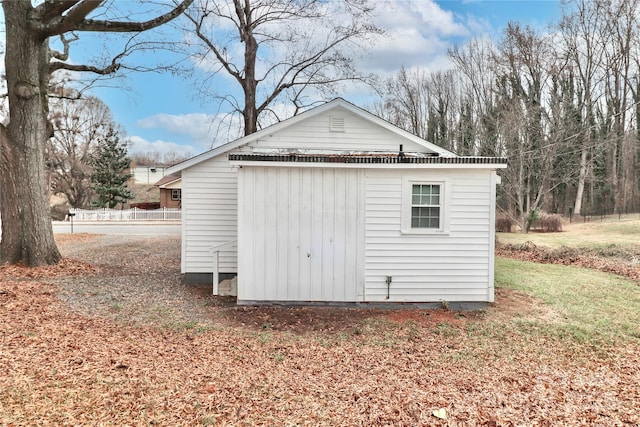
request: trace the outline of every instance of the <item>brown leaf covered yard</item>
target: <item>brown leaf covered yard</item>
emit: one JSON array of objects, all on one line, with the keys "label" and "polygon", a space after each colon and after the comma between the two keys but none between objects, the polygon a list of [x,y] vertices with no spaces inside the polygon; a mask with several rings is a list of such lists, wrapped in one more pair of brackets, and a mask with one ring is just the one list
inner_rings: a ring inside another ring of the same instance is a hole
[{"label": "brown leaf covered yard", "polygon": [[[565,326],[563,316],[545,303],[521,291],[499,288],[496,303],[484,311],[472,312],[409,309],[236,307],[230,299],[209,296],[210,290],[181,285],[179,271],[179,237],[152,238],[77,235],[57,237],[67,259],[60,267],[31,271],[15,268],[0,268],[0,425],[33,425],[461,425],[640,425],[640,335],[582,338]],[[433,416],[438,409],[446,409],[446,420]]]}]

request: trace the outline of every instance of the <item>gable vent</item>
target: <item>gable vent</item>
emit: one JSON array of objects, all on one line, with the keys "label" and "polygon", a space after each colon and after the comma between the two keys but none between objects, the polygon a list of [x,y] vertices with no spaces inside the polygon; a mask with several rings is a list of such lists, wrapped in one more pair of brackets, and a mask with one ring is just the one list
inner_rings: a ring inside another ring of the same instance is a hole
[{"label": "gable vent", "polygon": [[344,117],[332,117],[334,116],[330,117],[330,131],[333,132],[345,132],[345,121]]}]

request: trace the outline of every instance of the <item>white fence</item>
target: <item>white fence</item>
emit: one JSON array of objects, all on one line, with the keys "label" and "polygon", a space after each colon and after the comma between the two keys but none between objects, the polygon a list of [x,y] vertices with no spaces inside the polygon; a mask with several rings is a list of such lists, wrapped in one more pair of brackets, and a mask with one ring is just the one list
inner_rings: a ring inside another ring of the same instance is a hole
[{"label": "white fence", "polygon": [[181,220],[181,209],[175,208],[164,208],[152,210],[145,210],[137,208],[122,210],[104,208],[100,209],[87,210],[83,209],[73,209],[69,212],[73,214],[73,221],[152,221],[175,220]]}]

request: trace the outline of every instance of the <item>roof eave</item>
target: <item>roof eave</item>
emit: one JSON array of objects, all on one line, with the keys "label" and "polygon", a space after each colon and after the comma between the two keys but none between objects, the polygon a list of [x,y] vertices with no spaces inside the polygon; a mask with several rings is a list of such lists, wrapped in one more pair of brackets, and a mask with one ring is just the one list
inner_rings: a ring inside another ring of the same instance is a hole
[{"label": "roof eave", "polygon": [[343,163],[321,162],[292,162],[270,161],[232,160],[228,163],[233,167],[251,166],[256,167],[277,167],[300,168],[335,168],[368,169],[481,169],[494,170],[507,168],[507,164],[503,163],[465,164],[425,163]]}]

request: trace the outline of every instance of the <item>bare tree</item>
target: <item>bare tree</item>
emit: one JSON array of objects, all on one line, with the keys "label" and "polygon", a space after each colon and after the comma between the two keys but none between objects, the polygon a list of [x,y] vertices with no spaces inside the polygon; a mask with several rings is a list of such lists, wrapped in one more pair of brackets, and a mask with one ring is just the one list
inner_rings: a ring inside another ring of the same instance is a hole
[{"label": "bare tree", "polygon": [[550,145],[544,130],[545,123],[549,115],[543,102],[543,97],[548,90],[549,75],[548,71],[552,60],[551,49],[548,38],[539,35],[529,28],[510,22],[505,31],[505,36],[500,45],[496,56],[497,76],[507,108],[505,116],[510,118],[501,124],[500,131],[505,134],[512,133],[514,125],[518,127],[517,135],[506,139],[505,154],[510,157],[510,168],[505,173],[507,185],[511,189],[506,193],[511,195],[515,204],[522,230],[527,232],[532,220],[542,204],[544,195],[548,194],[550,189],[548,180],[552,171],[556,145]]},{"label": "bare tree", "polygon": [[461,135],[459,143],[464,148],[461,152],[495,156],[500,151],[498,130],[496,128],[496,122],[500,107],[496,105],[495,99],[497,91],[496,85],[497,79],[495,72],[495,47],[491,38],[483,37],[470,40],[466,45],[456,46],[449,50],[449,56],[454,64],[460,76],[460,96],[459,105],[462,122],[459,124]]},{"label": "bare tree", "polygon": [[459,71],[465,78],[463,81],[466,96],[474,106],[474,114],[479,117],[487,115],[487,110],[492,104],[492,98],[495,92],[495,76],[493,72],[494,45],[491,39],[485,37],[483,38],[475,38],[471,40],[466,44],[462,46],[455,46],[449,50],[449,56]]},{"label": "bare tree", "polygon": [[88,206],[91,199],[91,184],[90,180],[92,171],[91,158],[95,151],[99,141],[105,138],[107,132],[112,128],[116,128],[110,109],[99,99],[92,96],[74,100],[73,96],[60,98],[51,102],[51,120],[54,130],[54,134],[47,144],[46,160],[53,192],[64,194],[72,207],[79,208]]},{"label": "bare tree", "polygon": [[352,59],[369,37],[380,33],[379,29],[369,23],[368,17],[372,9],[369,0],[337,0],[329,2],[321,0],[203,0],[198,7],[190,9],[187,15],[191,21],[201,48],[198,58],[203,66],[208,65],[214,75],[219,72],[225,73],[235,80],[242,90],[242,99],[238,100],[229,95],[223,97],[243,119],[243,128],[245,136],[254,132],[260,127],[260,118],[269,112],[273,118],[279,119],[278,113],[270,108],[279,99],[287,99],[292,106],[294,114],[315,100],[314,92],[331,91],[341,82],[350,81],[367,82],[374,76],[360,74],[353,65]]},{"label": "bare tree", "polygon": [[601,22],[605,17],[600,4],[586,0],[576,0],[574,4],[575,10],[565,14],[559,25],[560,33],[562,35],[566,58],[574,68],[579,81],[580,91],[579,95],[582,127],[580,138],[580,155],[579,174],[573,211],[576,215],[581,213],[584,192],[591,164],[591,154],[593,150],[595,124],[594,113],[599,97],[598,87],[603,79],[601,65],[606,43],[599,39],[600,35]]},{"label": "bare tree", "polygon": [[408,70],[403,67],[397,75],[388,79],[385,87],[382,101],[374,106],[376,113],[397,126],[447,149],[455,151],[462,149],[461,154],[468,154],[464,142],[455,143],[458,136],[456,126],[457,122],[458,104],[457,88],[459,76],[452,70],[428,73],[421,69],[414,69]]},{"label": "bare tree", "polygon": [[428,138],[428,129],[429,113],[432,103],[429,85],[429,74],[420,69],[407,70],[403,66],[397,75],[387,80],[383,101],[376,108],[378,114],[395,125],[423,138]]},{"label": "bare tree", "polygon": [[[136,32],[145,31],[168,22],[180,15],[194,0],[184,0],[166,13],[146,21],[140,22],[101,19],[101,7],[111,3],[101,0],[47,0],[34,4],[29,0],[4,0],[2,4],[4,12],[6,36],[5,62],[9,109],[9,122],[0,126],[0,212],[2,219],[2,239],[0,243],[0,262],[4,264],[21,264],[34,266],[57,263],[61,257],[54,240],[49,213],[45,160],[45,149],[47,140],[54,131],[48,120],[49,110],[49,84],[52,73],[59,70],[84,71],[106,74],[115,72],[119,66],[117,58],[108,66],[104,68],[67,62],[69,58],[69,36],[81,32]],[[61,52],[52,50],[49,43],[51,37],[59,37],[65,49]]]}]

